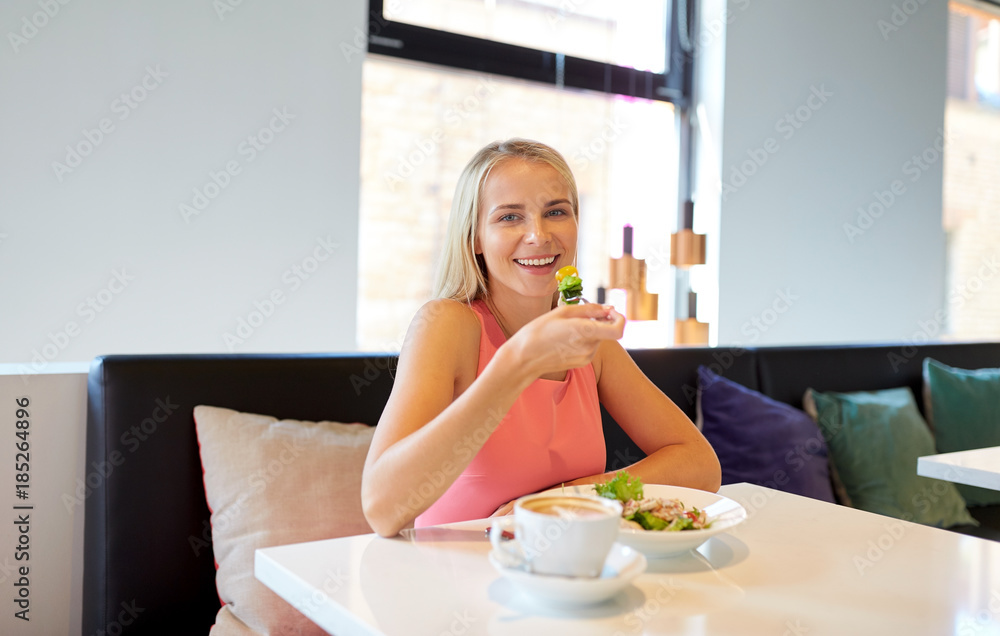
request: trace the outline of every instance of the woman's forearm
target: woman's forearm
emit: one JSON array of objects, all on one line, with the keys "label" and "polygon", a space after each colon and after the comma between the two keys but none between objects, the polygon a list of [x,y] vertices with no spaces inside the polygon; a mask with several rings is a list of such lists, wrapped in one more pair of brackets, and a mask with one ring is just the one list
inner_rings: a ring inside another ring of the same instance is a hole
[{"label": "woman's forearm", "polygon": [[[522,391],[531,383],[532,378],[502,347],[477,379],[456,399],[428,423],[394,443],[366,468],[362,486],[363,508],[370,525],[380,535],[393,536],[433,504],[452,484],[469,464],[499,424]],[[404,409],[406,405],[392,405],[388,408]],[[383,419],[393,417],[394,413],[383,414]]]},{"label": "woman's forearm", "polygon": [[715,452],[708,443],[697,440],[663,447],[641,460],[629,466],[601,474],[582,477],[569,483],[575,484],[588,484],[604,482],[622,470],[627,471],[631,476],[640,478],[644,483],[673,485],[709,491],[717,492],[721,485],[721,469]]}]

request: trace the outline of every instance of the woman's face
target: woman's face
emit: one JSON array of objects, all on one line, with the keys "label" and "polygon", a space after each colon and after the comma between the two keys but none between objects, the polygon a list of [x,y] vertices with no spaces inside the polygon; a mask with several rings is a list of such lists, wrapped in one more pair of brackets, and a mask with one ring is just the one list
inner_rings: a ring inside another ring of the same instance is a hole
[{"label": "woman's face", "polygon": [[569,186],[559,173],[548,164],[517,159],[508,159],[493,167],[484,185],[480,205],[475,252],[484,256],[491,293],[496,293],[503,287],[525,296],[550,296],[556,292],[555,272],[560,268],[575,262],[578,226],[573,211]]}]

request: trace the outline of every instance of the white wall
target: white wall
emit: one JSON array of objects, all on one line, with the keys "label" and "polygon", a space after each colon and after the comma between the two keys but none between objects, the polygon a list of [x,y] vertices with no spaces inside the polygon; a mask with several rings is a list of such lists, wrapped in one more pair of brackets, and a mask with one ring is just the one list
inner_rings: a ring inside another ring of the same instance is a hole
[{"label": "white wall", "polygon": [[[944,306],[945,240],[941,222],[942,166],[939,150],[944,104],[947,18],[945,0],[849,0],[845,2],[730,0],[724,39],[709,40],[715,53],[724,55],[725,86],[702,97],[724,101],[719,127],[721,154],[714,167],[722,176],[712,190],[701,183],[699,213],[717,201],[721,210],[717,253],[719,303],[715,335],[719,344],[835,343],[909,339],[922,330]],[[871,208],[878,217],[859,220],[858,208]],[[920,167],[910,159],[926,150],[928,161]],[[876,192],[888,203],[880,213]],[[845,232],[845,224],[854,225],[861,233]],[[790,113],[795,121],[779,124]],[[711,102],[707,112],[719,112]]]},{"label": "white wall", "polygon": [[[53,362],[84,360],[106,353],[300,351],[353,350],[355,341],[361,54],[350,54],[367,9],[365,0],[275,2],[220,0],[62,2],[67,0],[7,0],[0,7],[0,187],[0,362],[27,363],[30,371],[40,371]],[[180,204],[193,206],[195,187],[216,197],[198,214],[184,219]],[[67,144],[85,156],[67,159]],[[210,173],[226,186],[216,192]],[[256,135],[259,151],[248,145]]]}]

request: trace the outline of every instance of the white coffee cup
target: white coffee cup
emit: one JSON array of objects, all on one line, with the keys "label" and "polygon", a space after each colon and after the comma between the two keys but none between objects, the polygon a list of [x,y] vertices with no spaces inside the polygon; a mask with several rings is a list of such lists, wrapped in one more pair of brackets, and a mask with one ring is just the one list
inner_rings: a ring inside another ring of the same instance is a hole
[{"label": "white coffee cup", "polygon": [[[593,496],[546,493],[526,496],[516,501],[513,516],[499,517],[491,527],[490,540],[499,561],[513,567],[522,567],[533,573],[574,577],[600,577],[607,556],[618,535],[622,510],[619,501]],[[513,529],[514,539],[502,541],[502,534]]]}]

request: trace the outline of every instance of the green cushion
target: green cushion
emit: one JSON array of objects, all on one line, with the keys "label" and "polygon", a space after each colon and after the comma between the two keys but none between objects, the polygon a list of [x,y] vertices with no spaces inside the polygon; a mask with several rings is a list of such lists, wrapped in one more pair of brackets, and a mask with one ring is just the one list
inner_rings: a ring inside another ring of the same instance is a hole
[{"label": "green cushion", "polygon": [[933,438],[908,387],[873,392],[837,393],[821,393],[809,388],[806,395],[807,409],[813,414],[828,444],[830,458],[855,508],[938,527],[949,527],[955,525],[976,525],[954,483],[917,476],[917,457],[935,454]]},{"label": "green cushion", "polygon": [[[1000,446],[1000,369],[966,370],[950,367],[927,357],[923,364],[925,409],[934,432],[937,452],[944,453],[987,447]],[[958,488],[970,506],[1000,504],[1000,491],[959,484]]]}]

